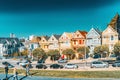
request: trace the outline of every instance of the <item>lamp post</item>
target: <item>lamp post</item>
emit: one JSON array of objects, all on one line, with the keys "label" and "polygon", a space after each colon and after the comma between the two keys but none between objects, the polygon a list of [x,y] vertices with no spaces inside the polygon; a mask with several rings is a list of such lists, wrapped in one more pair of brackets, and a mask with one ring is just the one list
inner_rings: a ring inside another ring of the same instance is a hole
[{"label": "lamp post", "polygon": [[84,51],[85,49],[84,59],[85,63],[84,66],[85,68],[87,64],[86,63],[86,37],[85,40],[85,47]]}]

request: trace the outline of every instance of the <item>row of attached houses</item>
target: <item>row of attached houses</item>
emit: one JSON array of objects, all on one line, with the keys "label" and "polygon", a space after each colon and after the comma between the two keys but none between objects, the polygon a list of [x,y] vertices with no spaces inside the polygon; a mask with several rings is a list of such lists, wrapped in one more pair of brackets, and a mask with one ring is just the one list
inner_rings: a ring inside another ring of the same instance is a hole
[{"label": "row of attached houses", "polygon": [[113,50],[113,48],[116,42],[117,43],[119,41],[120,37],[120,17],[117,13],[116,16],[111,20],[110,24],[108,24],[107,28],[102,32],[95,28],[91,28],[88,32],[84,31],[77,30],[76,32],[71,33],[65,32],[61,35],[51,35],[49,38],[48,36],[34,37],[33,40],[32,38],[30,42],[36,45],[36,44],[38,45],[40,46],[38,46],[32,49],[34,49],[38,47],[40,47],[45,50],[45,51],[58,49],[60,52],[60,53],[64,50],[70,48],[74,49],[75,50],[79,47],[80,47],[84,46],[89,47],[90,51],[90,53],[93,53],[95,47],[98,46],[103,45],[107,45],[109,48],[110,52],[114,51]]},{"label": "row of attached houses", "polygon": [[18,52],[22,49],[23,45],[19,40],[18,38],[0,38],[0,55],[1,57],[6,55],[9,56],[10,56],[14,53]]}]

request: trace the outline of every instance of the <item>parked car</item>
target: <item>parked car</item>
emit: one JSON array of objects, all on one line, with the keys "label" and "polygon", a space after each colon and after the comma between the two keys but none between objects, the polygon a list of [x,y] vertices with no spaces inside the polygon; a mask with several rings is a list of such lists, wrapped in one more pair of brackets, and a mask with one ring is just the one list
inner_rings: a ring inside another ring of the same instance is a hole
[{"label": "parked car", "polygon": [[26,64],[21,66],[24,68],[26,68],[27,65],[28,65],[29,68],[33,68],[32,64],[31,64]]},{"label": "parked car", "polygon": [[109,67],[109,64],[107,62],[99,61],[93,61],[92,63],[91,61],[90,67],[93,68],[104,68],[107,67],[105,68]]},{"label": "parked car", "polygon": [[58,63],[67,63],[68,61],[64,59],[60,59],[59,61],[58,59]]},{"label": "parked car", "polygon": [[113,63],[112,66],[115,67],[120,67],[120,61],[117,61]]},{"label": "parked car", "polygon": [[68,69],[77,69],[78,67],[78,65],[71,63],[69,63],[65,65],[65,68]]},{"label": "parked car", "polygon": [[63,68],[63,65],[56,64],[52,64],[51,66],[50,64],[50,68],[57,68],[55,69],[61,68],[59,69]]},{"label": "parked car", "polygon": [[31,64],[26,60],[22,61],[18,63],[20,66],[25,66],[29,64]]},{"label": "parked car", "polygon": [[46,65],[39,63],[36,65],[36,68],[41,69],[46,69],[48,67]]},{"label": "parked car", "polygon": [[8,65],[8,68],[13,68],[14,66],[8,62],[6,61],[1,63],[4,65]]},{"label": "parked car", "polygon": [[45,60],[43,59],[41,59],[36,62],[38,63],[45,63]]}]

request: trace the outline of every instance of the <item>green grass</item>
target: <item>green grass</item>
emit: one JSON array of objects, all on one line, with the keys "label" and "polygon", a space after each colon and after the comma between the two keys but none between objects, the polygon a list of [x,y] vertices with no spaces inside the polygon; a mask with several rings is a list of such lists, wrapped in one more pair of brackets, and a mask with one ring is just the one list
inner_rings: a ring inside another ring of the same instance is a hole
[{"label": "green grass", "polygon": [[[34,75],[32,76],[44,76],[53,77],[57,77],[72,78],[120,78],[120,71],[67,71],[55,70],[51,71],[53,70],[30,70],[30,73]],[[25,75],[25,70],[21,69],[16,70],[18,71],[18,73],[23,75],[24,73]],[[0,70],[0,73],[4,73],[4,69],[2,67]],[[13,73],[13,69],[10,69],[9,72],[10,73],[12,74]]]}]

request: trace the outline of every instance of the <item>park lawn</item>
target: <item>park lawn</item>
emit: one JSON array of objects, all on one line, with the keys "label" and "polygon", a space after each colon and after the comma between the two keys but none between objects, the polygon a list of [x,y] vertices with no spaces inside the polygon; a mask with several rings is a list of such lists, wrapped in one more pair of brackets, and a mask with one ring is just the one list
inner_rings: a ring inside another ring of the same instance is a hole
[{"label": "park lawn", "polygon": [[[34,76],[42,76],[53,77],[57,77],[72,78],[120,78],[120,71],[65,71],[61,70],[63,71],[59,70],[30,70],[30,73]],[[19,69],[17,70],[19,74],[20,75],[25,75],[25,70],[23,69]],[[9,69],[9,74],[13,74],[13,69]],[[2,68],[0,68],[0,73],[4,73],[4,69]]]}]

